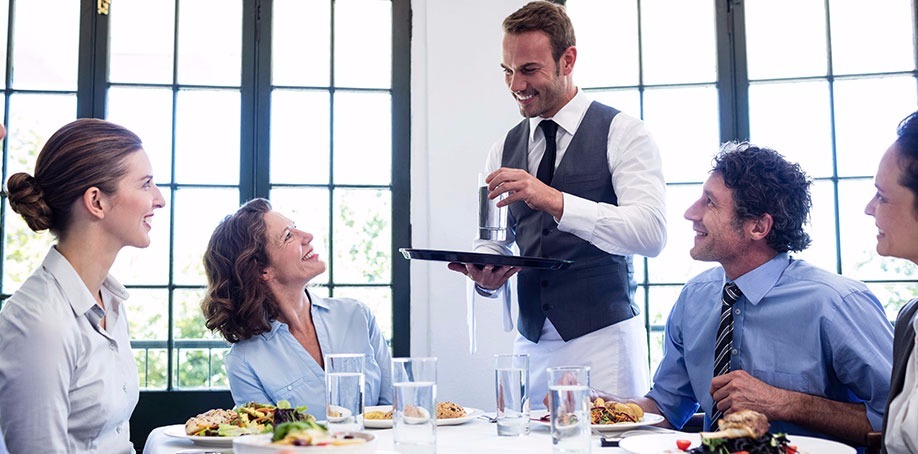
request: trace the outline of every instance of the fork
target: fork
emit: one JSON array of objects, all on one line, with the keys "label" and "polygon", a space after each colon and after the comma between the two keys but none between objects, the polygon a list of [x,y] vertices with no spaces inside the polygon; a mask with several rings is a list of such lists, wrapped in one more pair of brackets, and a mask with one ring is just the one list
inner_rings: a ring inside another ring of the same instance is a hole
[{"label": "fork", "polygon": [[495,423],[497,422],[497,418],[496,414],[494,417],[489,416],[486,414],[482,414],[478,416],[478,418],[487,420],[490,423]]}]

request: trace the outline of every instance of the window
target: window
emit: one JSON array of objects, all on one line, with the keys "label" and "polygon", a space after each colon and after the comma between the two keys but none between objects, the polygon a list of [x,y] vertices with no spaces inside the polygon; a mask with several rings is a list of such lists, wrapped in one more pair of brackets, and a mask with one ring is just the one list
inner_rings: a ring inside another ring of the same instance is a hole
[{"label": "window", "polygon": [[682,213],[698,196],[720,142],[745,139],[775,149],[797,163],[814,179],[810,231],[814,244],[797,256],[817,265],[866,282],[894,319],[899,307],[913,296],[918,277],[914,265],[901,260],[876,256],[873,221],[862,212],[873,192],[872,179],[882,153],[894,141],[897,122],[916,109],[915,12],[911,0],[891,0],[878,4],[837,0],[800,2],[791,0],[770,1],[696,0],[681,2],[646,0],[611,2],[600,0],[569,0],[565,4],[578,32],[578,82],[592,97],[645,120],[662,150],[667,186],[668,245],[659,257],[636,261],[637,301],[644,304],[653,372],[662,356],[662,329],[684,281],[715,264],[692,261],[688,253],[693,234]]},{"label": "window", "polygon": [[[95,0],[33,2],[12,0],[12,8],[2,1],[0,24],[13,32],[0,34],[11,54],[4,78],[4,120],[10,135],[3,143],[3,182],[15,171],[33,172],[36,155],[48,137],[60,126],[78,117],[92,116],[123,124],[143,139],[168,206],[155,215],[149,249],[123,249],[111,271],[128,289],[131,330],[142,390],[173,390],[227,388],[222,362],[228,344],[205,328],[200,306],[206,284],[201,257],[216,223],[251,197],[270,197],[275,207],[313,234],[328,271],[313,282],[319,295],[353,297],[369,304],[397,354],[407,355],[407,328],[408,263],[392,252],[408,245],[408,48],[409,24],[408,0],[176,0],[161,2],[112,2],[109,15],[97,13]],[[2,199],[0,288],[5,301],[38,266],[54,238],[30,231]],[[42,35],[55,29],[55,40]]]}]

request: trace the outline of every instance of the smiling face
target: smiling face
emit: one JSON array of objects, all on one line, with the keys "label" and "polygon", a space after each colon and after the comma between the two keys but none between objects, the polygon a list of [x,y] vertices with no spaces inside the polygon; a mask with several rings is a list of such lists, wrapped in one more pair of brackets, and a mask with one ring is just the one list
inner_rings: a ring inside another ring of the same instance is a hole
[{"label": "smiling face", "polygon": [[273,210],[263,215],[266,226],[266,247],[269,263],[265,270],[265,278],[283,285],[304,285],[325,271],[326,267],[325,263],[321,261],[311,245],[313,235],[296,228],[294,222]]},{"label": "smiling face", "polygon": [[576,57],[576,48],[570,47],[564,52],[558,62],[553,60],[551,44],[547,34],[540,31],[529,31],[517,34],[505,33],[503,43],[503,60],[501,65],[505,74],[505,82],[518,104],[521,115],[528,118],[539,116],[549,118],[553,116],[575,96],[576,90],[571,75]]},{"label": "smiling face", "polygon": [[734,275],[731,269],[738,263],[742,263],[751,242],[745,234],[743,224],[737,225],[735,218],[734,200],[731,190],[725,186],[723,177],[718,173],[712,173],[704,184],[702,196],[688,208],[684,215],[686,219],[692,222],[695,233],[694,244],[690,252],[694,260],[719,262],[728,272],[728,276]]},{"label": "smiling face", "polygon": [[149,246],[150,242],[149,233],[154,210],[165,206],[165,201],[159,189],[153,181],[152,168],[147,154],[143,149],[127,155],[123,160],[128,172],[118,181],[116,192],[110,196],[111,202],[110,210],[106,215],[105,220],[107,229],[119,242],[121,246],[131,246],[142,248]]},{"label": "smiling face", "polygon": [[877,191],[865,209],[866,214],[874,217],[878,229],[876,250],[882,256],[889,256],[907,259],[918,264],[918,213],[915,209],[915,193],[900,184],[903,171],[897,144],[893,144],[885,153],[880,162],[875,181]]}]

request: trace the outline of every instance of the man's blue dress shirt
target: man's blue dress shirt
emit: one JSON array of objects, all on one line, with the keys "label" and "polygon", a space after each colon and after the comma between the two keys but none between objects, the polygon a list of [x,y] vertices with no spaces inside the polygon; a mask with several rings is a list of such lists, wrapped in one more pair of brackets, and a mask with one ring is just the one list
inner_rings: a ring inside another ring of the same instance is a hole
[{"label": "man's blue dress shirt", "polygon": [[[867,416],[874,430],[880,430],[889,389],[892,352],[892,329],[881,304],[863,283],[815,267],[803,261],[791,259],[787,254],[779,254],[771,260],[735,280],[744,294],[733,307],[734,326],[731,370],[742,370],[772,386],[822,397],[836,401],[865,403]],[[721,294],[726,278],[722,267],[715,267],[700,274],[686,284],[672,310],[666,325],[663,358],[654,377],[654,384],[647,396],[655,401],[668,421],[680,429],[699,407],[705,412],[705,428],[709,429],[713,402],[710,393],[713,369],[715,339],[720,316]],[[771,421],[771,432],[826,437],[797,425],[781,421]]]}]

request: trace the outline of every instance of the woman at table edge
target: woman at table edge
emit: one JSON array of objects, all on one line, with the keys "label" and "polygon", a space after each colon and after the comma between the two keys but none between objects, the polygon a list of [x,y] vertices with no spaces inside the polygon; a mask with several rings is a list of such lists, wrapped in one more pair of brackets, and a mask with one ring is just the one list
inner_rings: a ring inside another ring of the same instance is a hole
[{"label": "woman at table edge", "polygon": [[48,139],[37,158],[34,176],[18,171],[7,180],[7,195],[11,208],[22,216],[32,231],[49,230],[56,240],[41,265],[7,301],[0,313],[0,425],[9,452],[89,452],[134,453],[129,434],[129,419],[139,397],[137,370],[130,344],[125,306],[127,290],[108,273],[120,250],[127,245],[145,249],[150,243],[150,224],[154,211],[166,204],[153,180],[151,164],[140,140],[133,132],[107,121],[85,118],[64,125]]},{"label": "woman at table edge", "polygon": [[367,405],[390,404],[392,400],[390,353],[372,312],[363,303],[347,298],[322,298],[308,288],[310,281],[325,271],[326,267],[312,245],[313,235],[298,229],[292,221],[273,209],[269,201],[257,198],[245,203],[236,213],[226,217],[213,232],[204,256],[208,287],[202,306],[207,328],[220,332],[233,346],[224,359],[231,392],[236,405],[251,401],[270,403],[286,400],[295,406],[307,405],[307,411],[318,419],[325,419],[326,398],[323,355],[334,353],[365,353],[365,401]]},{"label": "woman at table edge", "polygon": [[[918,111],[903,119],[897,130],[898,137],[881,158],[875,179],[876,193],[866,207],[865,212],[874,218],[878,230],[876,251],[879,255],[902,258],[918,264]],[[910,301],[900,309],[895,326],[892,376],[888,403],[884,421],[884,452],[918,454],[918,375],[918,351],[916,347],[915,332],[918,327],[918,298]]]}]

